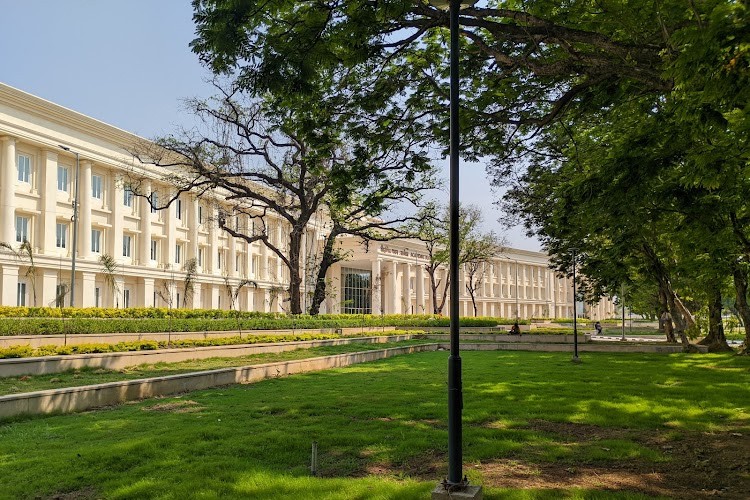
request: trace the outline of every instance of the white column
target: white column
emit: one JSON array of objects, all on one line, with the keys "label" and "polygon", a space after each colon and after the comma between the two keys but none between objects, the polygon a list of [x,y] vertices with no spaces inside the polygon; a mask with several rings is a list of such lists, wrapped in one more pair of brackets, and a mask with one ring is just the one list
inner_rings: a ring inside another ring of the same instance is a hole
[{"label": "white column", "polygon": [[386,310],[386,314],[396,314],[398,310],[398,296],[396,284],[397,274],[397,264],[394,260],[389,263],[389,270],[387,290],[387,295],[389,298],[389,305]]},{"label": "white column", "polygon": [[[80,170],[79,201],[79,221],[78,232],[79,238],[77,248],[78,256],[82,259],[88,260],[91,259],[91,201],[92,197],[91,180],[91,175],[92,165],[90,161],[80,161]],[[84,288],[84,295],[91,293],[90,301],[93,305],[93,287],[89,290]]]},{"label": "white column", "polygon": [[[140,293],[141,297],[141,302],[139,305],[142,307],[152,307],[154,304],[155,279],[151,278],[142,278],[141,289]],[[150,215],[150,209],[149,212]]]},{"label": "white column", "polygon": [[19,266],[4,264],[2,266],[2,291],[0,296],[2,305],[7,306],[17,306],[17,296],[18,278]]},{"label": "white column", "polygon": [[116,296],[111,297],[112,301],[111,306],[120,308],[124,307],[123,298],[124,285],[125,285],[124,279],[121,277],[115,277],[116,287],[118,291]]},{"label": "white column", "polygon": [[410,265],[407,263],[402,265],[402,299],[401,297],[402,314],[411,314],[411,304],[410,281]]},{"label": "white column", "polygon": [[381,279],[381,261],[377,258],[372,261],[372,297],[371,295],[372,311],[372,315],[380,315],[382,311],[381,307],[381,303],[383,283]]},{"label": "white column", "polygon": [[213,274],[221,274],[217,267],[219,244],[218,234],[220,230],[218,226],[218,211],[216,207],[212,206],[210,208],[210,226],[209,245],[207,249],[208,255],[205,255],[206,263],[210,263],[210,267],[208,271]]},{"label": "white column", "polygon": [[[111,177],[111,184],[109,206],[111,212],[110,223],[111,226],[109,238],[109,252],[111,256],[120,261],[123,255],[122,247],[123,233],[123,190],[114,173]],[[114,307],[114,300],[112,304]]]},{"label": "white column", "polygon": [[82,272],[81,275],[81,307],[95,307],[95,283],[96,273],[90,272]]},{"label": "white column", "polygon": [[210,288],[211,304],[210,309],[219,309],[220,303],[219,305],[220,300],[219,299],[221,291],[221,287],[218,285],[206,285],[211,287]]},{"label": "white column", "polygon": [[176,216],[176,204],[173,202],[166,210],[166,224],[165,224],[167,236],[166,244],[167,248],[165,253],[166,257],[166,262],[171,269],[176,268],[175,259],[176,231],[176,225],[177,221]]},{"label": "white column", "polygon": [[200,309],[205,308],[201,301],[202,293],[202,283],[193,283],[193,295],[191,300],[189,300],[189,304],[192,309]]},{"label": "white column", "polygon": [[418,264],[416,267],[415,292],[416,294],[416,307],[415,314],[425,314],[424,285],[424,265]]},{"label": "white column", "polygon": [[265,244],[261,242],[260,244],[260,260],[259,264],[258,273],[259,279],[263,281],[267,281],[269,276],[268,253],[268,248]]},{"label": "white column", "polygon": [[228,234],[228,243],[229,251],[227,275],[231,277],[237,277],[236,264],[236,239],[232,236]]},{"label": "white column", "polygon": [[55,305],[57,278],[57,271],[50,269],[43,269],[41,279],[41,290],[38,290],[40,301],[38,305],[42,307],[54,307]]},{"label": "white column", "polygon": [[198,233],[198,220],[199,200],[194,197],[190,197],[190,202],[188,205],[187,213],[188,221],[188,235],[189,241],[186,245],[186,250],[185,250],[187,259],[197,259],[198,255],[198,242],[199,238]]},{"label": "white column", "polygon": [[[55,249],[57,207],[57,186],[56,182],[58,155],[56,152],[48,151],[42,151],[40,163],[37,169],[39,176],[39,191],[42,197],[41,236],[40,241],[38,246],[42,248],[42,253],[53,254]],[[11,222],[11,227],[14,223],[15,222]]]},{"label": "white column", "polygon": [[[151,207],[149,201],[149,197],[151,193],[151,182],[147,180],[142,183],[142,193],[143,197],[139,198],[140,204],[139,210],[140,212],[140,250],[139,261],[141,265],[148,266],[152,266],[151,255]],[[146,304],[153,301],[153,293],[151,296],[144,299]],[[151,285],[153,288],[153,279]]]},{"label": "white column", "polygon": [[[16,144],[15,139],[7,136],[1,139],[2,143],[2,168],[0,171],[0,213],[4,222],[1,229],[2,241],[10,244],[15,243],[15,210],[14,189],[17,177],[16,156]],[[3,305],[16,305],[15,299],[12,303],[8,303],[3,299]],[[3,297],[10,292],[5,291],[5,285],[3,285]],[[16,289],[14,286],[12,291],[15,298]]]}]

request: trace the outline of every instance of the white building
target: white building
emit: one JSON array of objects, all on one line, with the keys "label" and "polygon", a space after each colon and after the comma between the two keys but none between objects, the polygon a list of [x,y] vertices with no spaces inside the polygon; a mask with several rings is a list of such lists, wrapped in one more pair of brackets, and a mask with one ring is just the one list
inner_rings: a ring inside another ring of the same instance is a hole
[{"label": "white building", "polygon": [[[288,285],[288,271],[274,254],[259,242],[250,245],[219,230],[215,224],[218,201],[185,195],[166,209],[154,211],[146,198],[134,196],[127,188],[127,178],[135,172],[146,180],[140,190],[165,201],[171,194],[170,187],[159,182],[163,172],[135,161],[125,149],[142,139],[118,128],[0,83],[0,241],[18,248],[23,241],[29,241],[35,263],[31,271],[28,256],[19,258],[10,251],[0,251],[1,305],[57,306],[70,281],[73,207],[77,152],[80,160],[80,198],[74,303],[80,307],[163,306],[228,309],[231,303],[226,283],[235,285],[242,279],[252,279],[259,286],[242,288],[235,306],[243,310],[278,311],[284,308],[278,290]],[[324,307],[327,312],[428,313],[432,311],[423,245],[417,241],[399,240],[385,244],[371,243],[367,249],[355,238],[343,238],[341,245],[352,253],[350,259],[333,267],[329,274],[334,290]],[[572,292],[569,280],[557,278],[549,268],[546,254],[509,249],[489,266],[486,279],[478,297],[479,315],[510,317],[568,317],[572,315]],[[313,254],[321,243],[324,221],[314,221],[305,235],[305,254]],[[199,265],[193,292],[187,298],[181,286],[186,262],[194,257]],[[99,258],[106,254],[115,258],[118,266],[115,278],[117,293],[109,286]],[[279,220],[270,221],[272,240],[283,245],[287,231]],[[471,302],[462,283],[461,314],[473,315]],[[238,218],[234,223],[245,228],[251,221]],[[611,316],[608,305],[599,314]]]}]

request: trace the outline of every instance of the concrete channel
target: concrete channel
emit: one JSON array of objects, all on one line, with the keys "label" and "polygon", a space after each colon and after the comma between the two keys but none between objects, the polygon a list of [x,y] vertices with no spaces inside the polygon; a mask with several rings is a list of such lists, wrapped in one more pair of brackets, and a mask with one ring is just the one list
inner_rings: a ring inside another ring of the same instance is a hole
[{"label": "concrete channel", "polygon": [[[196,372],[169,376],[49,390],[28,393],[0,396],[0,419],[29,415],[76,412],[98,407],[159,396],[163,396],[237,383],[247,383],[299,373],[323,370],[382,359],[394,356],[429,351],[450,350],[449,343],[434,343],[368,351],[257,365]],[[551,344],[520,342],[504,342],[462,343],[462,351],[483,351],[516,350],[547,352],[565,352],[571,349],[570,344],[560,343]],[[673,345],[592,343],[582,342],[579,346],[579,352],[660,353],[664,354],[681,352],[680,346]],[[274,344],[269,346],[231,346],[227,347],[283,348],[287,345]],[[364,340],[360,339],[333,339],[334,341],[353,340]],[[312,342],[331,342],[327,341],[307,341]],[[396,340],[395,336],[388,340]]]},{"label": "concrete channel", "polygon": [[131,401],[241,383],[248,383],[300,373],[318,371],[378,360],[400,355],[437,350],[438,344],[418,345],[336,355],[306,359],[197,372],[152,378],[49,390],[5,396],[0,396],[0,419],[16,417],[16,416],[74,412]]}]

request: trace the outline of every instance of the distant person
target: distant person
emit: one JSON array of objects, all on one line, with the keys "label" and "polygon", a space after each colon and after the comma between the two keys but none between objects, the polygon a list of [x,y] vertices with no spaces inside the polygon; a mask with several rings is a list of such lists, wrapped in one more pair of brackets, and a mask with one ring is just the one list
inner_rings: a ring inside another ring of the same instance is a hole
[{"label": "distant person", "polygon": [[594,327],[596,331],[596,335],[601,335],[602,333],[602,326],[600,322],[598,321],[596,321],[594,325]]},{"label": "distant person", "polygon": [[510,333],[510,335],[521,335],[520,327],[517,321],[511,328]]}]

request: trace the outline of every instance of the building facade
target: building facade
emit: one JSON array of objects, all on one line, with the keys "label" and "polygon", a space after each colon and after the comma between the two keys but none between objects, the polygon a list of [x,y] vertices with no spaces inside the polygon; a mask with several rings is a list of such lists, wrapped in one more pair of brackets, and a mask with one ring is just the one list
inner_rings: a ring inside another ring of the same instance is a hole
[{"label": "building facade", "polygon": [[[80,307],[179,307],[221,309],[236,308],[247,311],[284,311],[283,289],[288,287],[288,270],[276,255],[259,242],[248,244],[219,229],[216,222],[221,204],[221,192],[210,198],[183,194],[165,209],[155,209],[174,194],[162,181],[163,171],[136,161],[126,148],[144,140],[130,133],[0,83],[0,242],[10,247],[0,251],[0,305],[53,306],[70,303],[73,209],[77,171],[79,175],[79,211],[74,303]],[[355,238],[343,238],[340,245],[351,257],[330,269],[331,294],[324,304],[324,312],[351,312],[425,314],[433,311],[423,243],[405,240],[365,245]],[[509,249],[497,257],[486,269],[484,282],[477,294],[478,315],[505,317],[571,317],[573,312],[571,282],[550,272],[546,254]],[[314,258],[325,234],[326,221],[321,216],[309,224],[303,243],[304,255]],[[283,248],[289,231],[281,220],[271,218],[266,221],[271,240]],[[197,266],[192,289],[184,287],[187,263],[193,259]],[[470,299],[462,282],[461,315],[473,315]],[[247,229],[253,220],[239,215],[230,222],[238,229]],[[139,178],[139,197],[128,186],[133,175]],[[116,265],[114,272],[101,263],[102,256],[110,256]],[[258,286],[247,286],[234,293],[243,280],[251,280]],[[611,315],[605,303],[599,314]],[[441,282],[444,288],[445,270],[439,270]],[[449,312],[449,298],[442,312]]]}]

